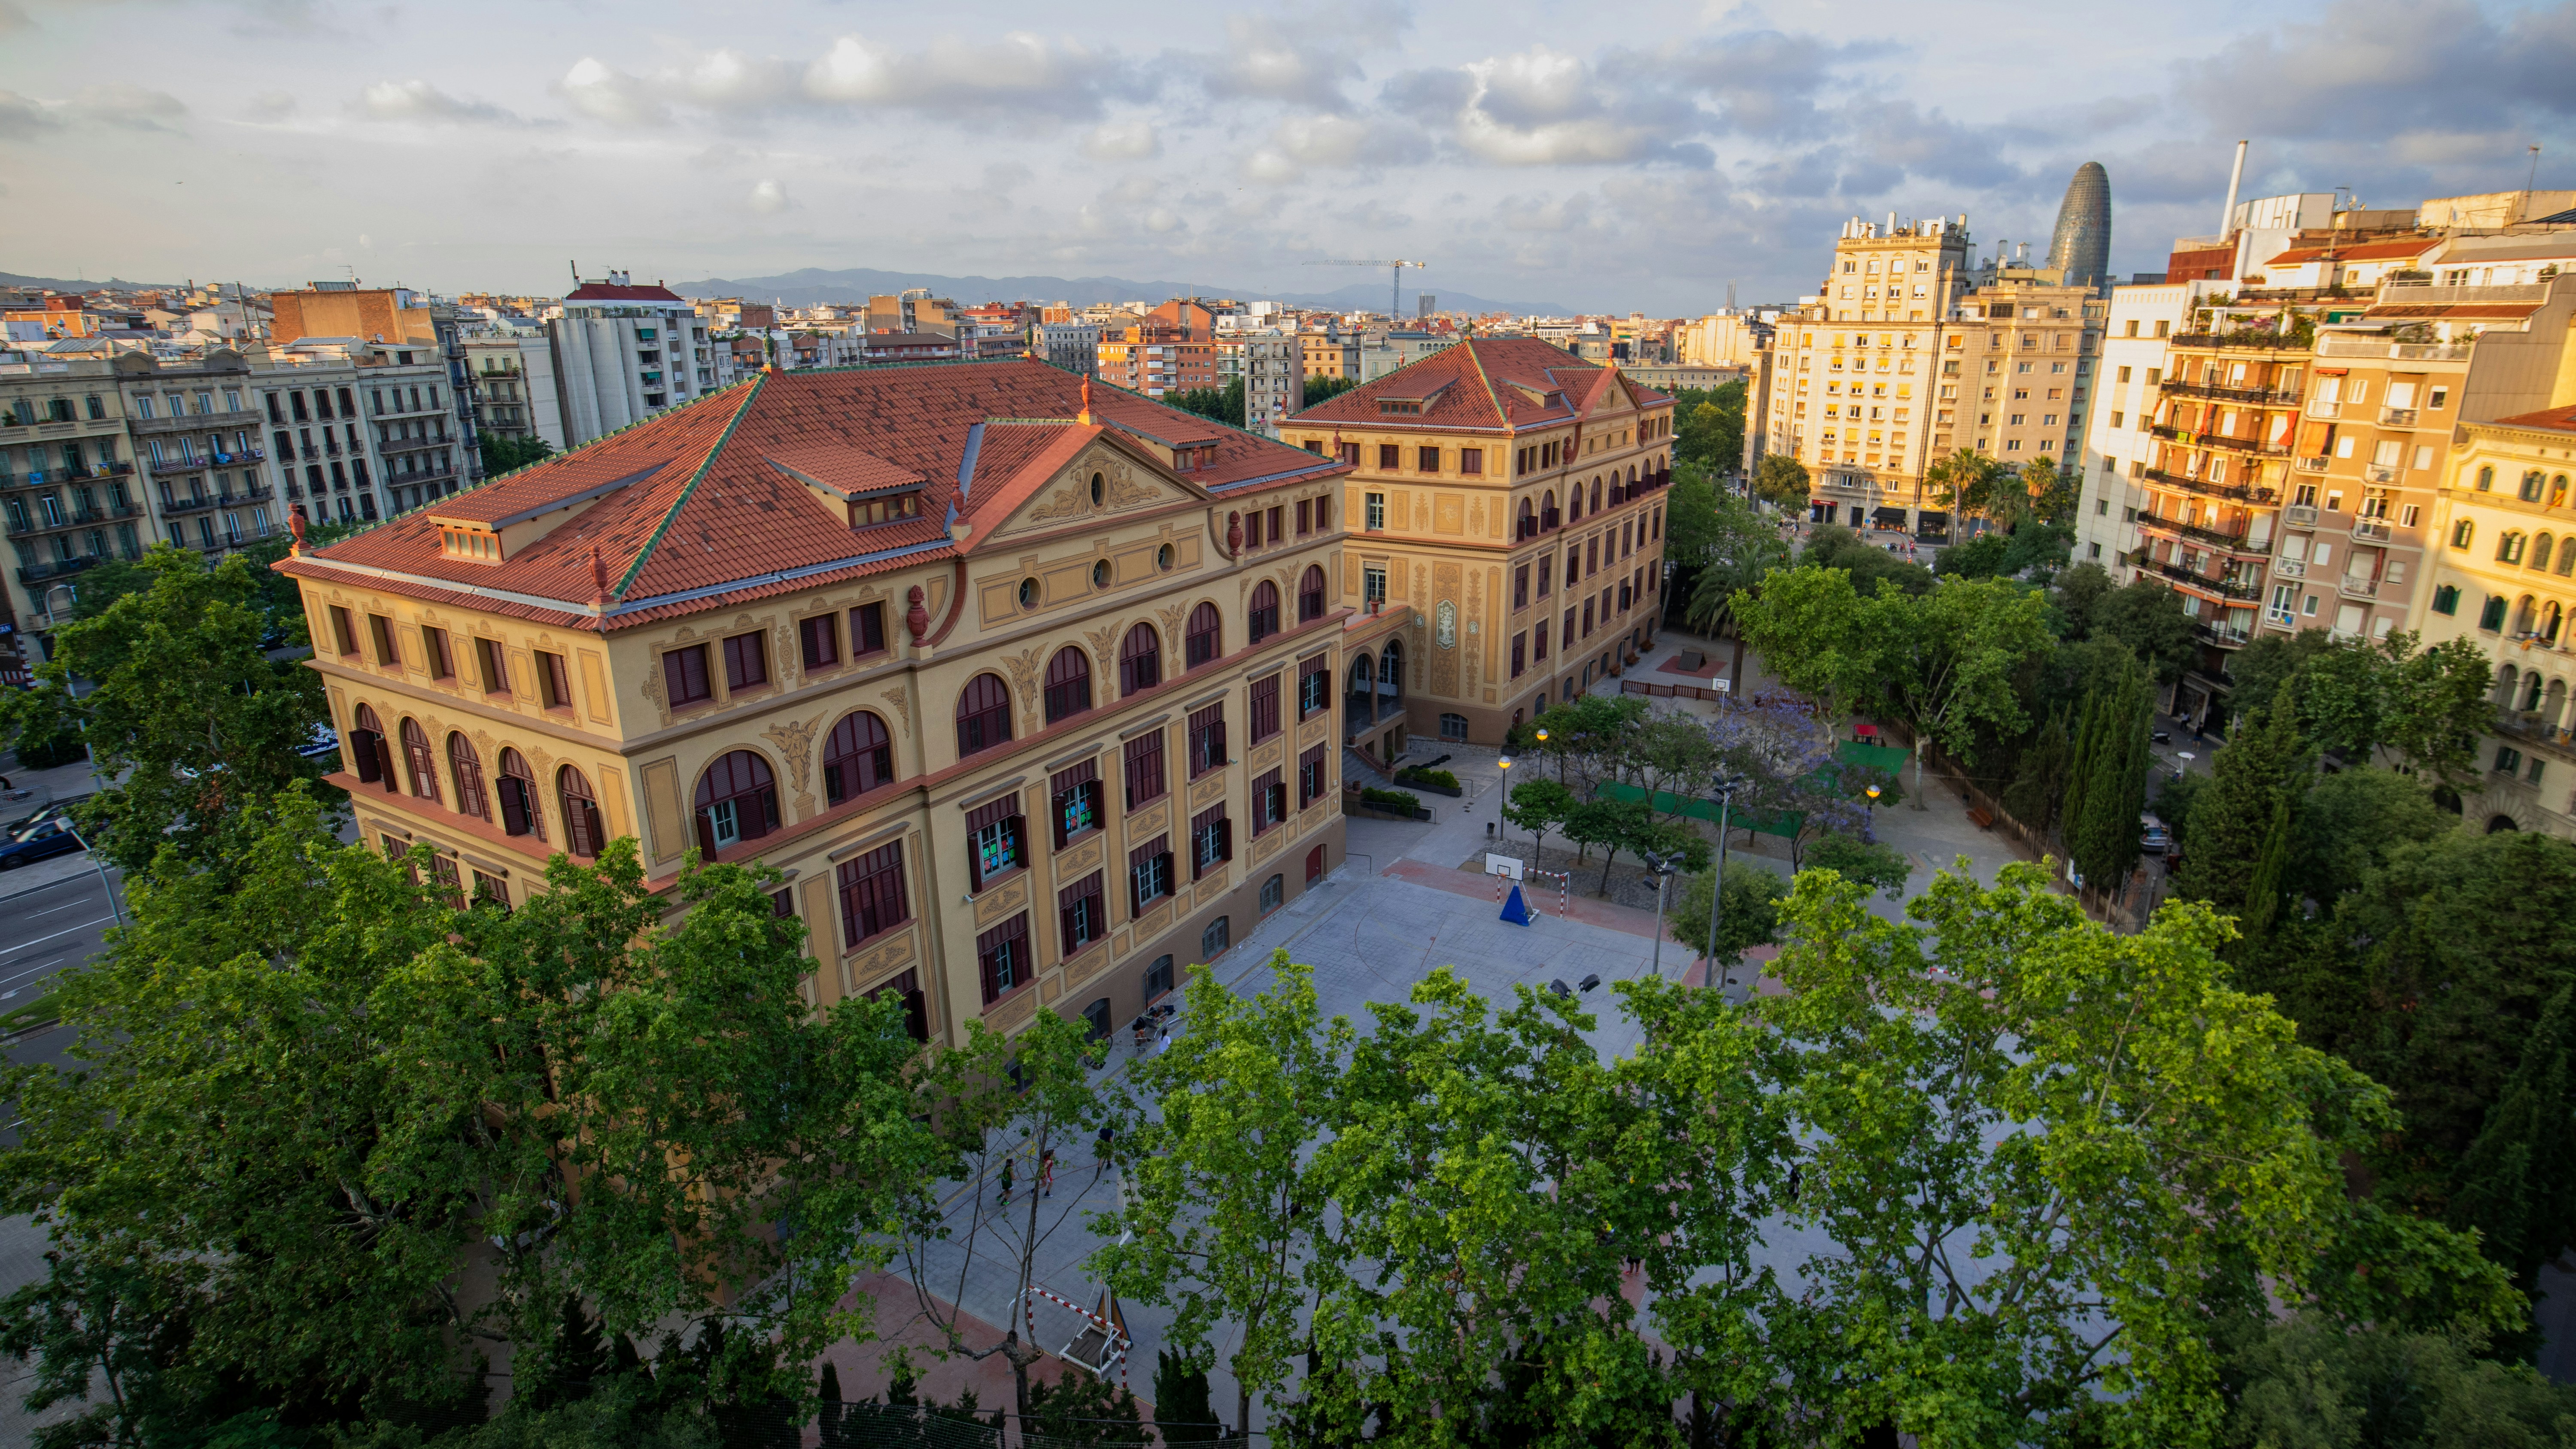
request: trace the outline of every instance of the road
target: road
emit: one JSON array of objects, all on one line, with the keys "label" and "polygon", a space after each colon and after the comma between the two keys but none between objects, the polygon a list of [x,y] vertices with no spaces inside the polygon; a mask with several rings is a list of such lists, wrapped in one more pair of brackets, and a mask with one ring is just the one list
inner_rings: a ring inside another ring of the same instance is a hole
[{"label": "road", "polygon": [[[0,899],[0,1013],[40,998],[52,976],[69,966],[88,960],[103,948],[103,931],[115,923],[98,873],[93,871]],[[7,1040],[8,1057],[12,1063],[58,1062],[71,1037],[68,1031],[57,1028]],[[0,887],[11,878],[0,875]]]}]

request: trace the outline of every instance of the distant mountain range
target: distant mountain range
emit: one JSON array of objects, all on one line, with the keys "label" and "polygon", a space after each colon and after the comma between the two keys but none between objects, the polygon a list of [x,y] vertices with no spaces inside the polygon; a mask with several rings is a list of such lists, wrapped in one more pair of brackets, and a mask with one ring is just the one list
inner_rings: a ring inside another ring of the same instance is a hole
[{"label": "distant mountain range", "polygon": [[101,289],[132,290],[164,289],[176,284],[135,282],[112,278],[103,281],[94,279],[79,280],[39,277],[0,272],[0,285],[43,288],[59,292],[86,291]]},{"label": "distant mountain range", "polygon": [[[862,269],[828,270],[809,268],[781,275],[732,279],[716,278],[673,284],[673,290],[693,298],[738,297],[797,306],[862,303],[869,297],[920,287],[967,305],[997,301],[1065,301],[1077,306],[1139,300],[1157,303],[1178,296],[1222,296],[1336,310],[1371,309],[1389,297],[1383,278],[1321,293],[1273,293],[1201,282],[1139,281],[1113,277],[1064,278],[1051,276],[959,277]],[[1553,303],[1503,302],[1441,289],[1435,281],[1429,286],[1441,311],[1566,315],[1573,310]],[[1408,275],[1403,298],[1409,313],[1418,292],[1415,275]]]}]

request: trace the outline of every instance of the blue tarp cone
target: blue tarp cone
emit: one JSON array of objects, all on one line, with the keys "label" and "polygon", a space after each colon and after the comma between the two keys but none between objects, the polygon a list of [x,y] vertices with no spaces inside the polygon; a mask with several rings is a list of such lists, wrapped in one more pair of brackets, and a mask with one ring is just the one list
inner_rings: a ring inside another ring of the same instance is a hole
[{"label": "blue tarp cone", "polygon": [[1511,888],[1501,912],[1501,920],[1527,926],[1533,924],[1533,914],[1524,898],[1521,886],[1515,883]]}]

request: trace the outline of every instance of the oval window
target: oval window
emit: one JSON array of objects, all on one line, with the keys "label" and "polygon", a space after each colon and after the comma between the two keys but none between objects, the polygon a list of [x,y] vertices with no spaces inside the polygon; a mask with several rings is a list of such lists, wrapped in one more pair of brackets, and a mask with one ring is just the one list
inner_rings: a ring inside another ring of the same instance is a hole
[{"label": "oval window", "polygon": [[1102,504],[1104,497],[1104,479],[1102,474],[1096,473],[1091,476],[1089,488],[1091,502],[1095,508]]},{"label": "oval window", "polygon": [[1092,577],[1095,587],[1102,588],[1109,586],[1112,575],[1111,564],[1104,559],[1096,562],[1092,571]]},{"label": "oval window", "polygon": [[1023,579],[1018,589],[1018,599],[1021,607],[1034,607],[1039,600],[1040,586],[1035,577]]},{"label": "oval window", "polygon": [[1173,567],[1175,559],[1175,553],[1172,545],[1167,543],[1160,546],[1157,553],[1157,567],[1167,571]]}]

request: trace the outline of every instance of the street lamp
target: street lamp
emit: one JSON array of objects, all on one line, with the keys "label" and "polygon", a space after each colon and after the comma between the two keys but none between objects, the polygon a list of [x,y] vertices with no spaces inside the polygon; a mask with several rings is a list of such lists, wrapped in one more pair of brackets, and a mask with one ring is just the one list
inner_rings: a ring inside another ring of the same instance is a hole
[{"label": "street lamp", "polygon": [[1657,890],[1657,919],[1650,970],[1650,974],[1659,977],[1661,940],[1665,930],[1665,903],[1668,883],[1679,867],[1682,858],[1679,852],[1665,855],[1648,850],[1642,853]]},{"label": "street lamp", "polygon": [[1874,833],[1874,804],[1881,794],[1882,786],[1872,782],[1865,790],[1869,802],[1865,807],[1865,818],[1864,839],[1866,843],[1875,844]]},{"label": "street lamp", "polygon": [[[1738,777],[1721,777],[1713,783],[1721,801],[1720,834],[1713,876],[1712,905],[1706,956],[1712,972],[1717,969],[1715,961],[1722,905],[1723,878],[1732,795],[1744,782]],[[1725,977],[1725,984],[1736,984],[1734,977]]]},{"label": "street lamp", "polygon": [[1496,831],[1501,839],[1508,840],[1503,830],[1505,822],[1505,810],[1508,798],[1508,772],[1515,762],[1507,754],[1498,758],[1498,768],[1502,772],[1498,784],[1498,797]]}]

